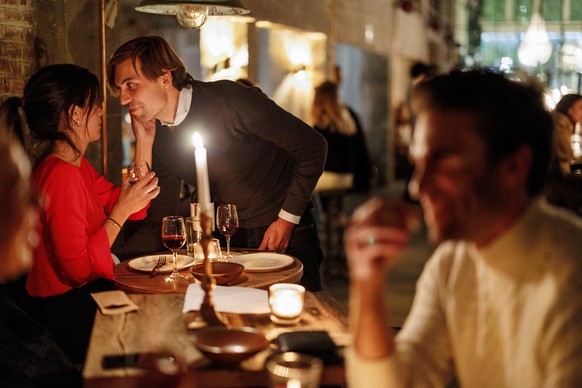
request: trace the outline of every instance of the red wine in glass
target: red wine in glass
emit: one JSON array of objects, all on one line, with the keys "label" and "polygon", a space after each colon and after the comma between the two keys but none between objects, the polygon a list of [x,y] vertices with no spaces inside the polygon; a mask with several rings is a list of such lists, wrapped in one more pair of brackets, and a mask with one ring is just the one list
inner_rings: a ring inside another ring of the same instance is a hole
[{"label": "red wine in glass", "polygon": [[176,251],[180,249],[184,244],[186,238],[182,235],[168,235],[162,237],[163,243],[168,249],[172,251]]},{"label": "red wine in glass", "polygon": [[184,244],[186,240],[185,237],[186,233],[184,219],[180,216],[169,216],[163,218],[162,225],[162,241],[165,246],[172,251],[173,263],[173,273],[165,278],[168,281],[175,281],[188,278],[178,273],[177,262],[177,252]]},{"label": "red wine in glass", "polygon": [[220,226],[220,232],[226,237],[231,237],[237,232],[238,228],[238,223],[228,222]]}]

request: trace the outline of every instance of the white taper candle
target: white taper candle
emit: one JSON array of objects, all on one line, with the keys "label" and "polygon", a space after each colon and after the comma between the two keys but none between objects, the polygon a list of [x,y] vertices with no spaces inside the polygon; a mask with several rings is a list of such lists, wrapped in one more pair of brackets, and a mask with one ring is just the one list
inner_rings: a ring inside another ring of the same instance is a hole
[{"label": "white taper candle", "polygon": [[201,210],[202,213],[207,213],[210,209],[210,202],[211,204],[210,195],[209,180],[207,160],[207,152],[203,145],[201,135],[196,131],[191,138],[195,147],[195,156],[197,180],[197,195]]}]

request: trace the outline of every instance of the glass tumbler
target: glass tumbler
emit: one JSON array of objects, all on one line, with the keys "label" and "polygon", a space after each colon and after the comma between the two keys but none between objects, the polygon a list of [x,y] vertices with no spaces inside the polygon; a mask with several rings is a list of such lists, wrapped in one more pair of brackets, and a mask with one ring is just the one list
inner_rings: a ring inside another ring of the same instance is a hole
[{"label": "glass tumbler", "polygon": [[319,387],[323,365],[322,360],[316,357],[304,354],[293,352],[287,352],[272,355],[265,361],[265,367],[269,376],[270,388],[287,387],[314,388]]}]

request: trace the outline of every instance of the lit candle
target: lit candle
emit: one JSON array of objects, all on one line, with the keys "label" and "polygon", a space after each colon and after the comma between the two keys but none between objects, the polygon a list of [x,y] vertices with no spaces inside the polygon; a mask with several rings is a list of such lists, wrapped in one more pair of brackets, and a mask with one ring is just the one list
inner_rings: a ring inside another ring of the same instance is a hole
[{"label": "lit candle", "polygon": [[294,318],[301,313],[302,305],[299,293],[295,290],[288,289],[290,290],[278,290],[273,298],[273,309],[276,314],[277,315],[282,318]]},{"label": "lit candle", "polygon": [[294,324],[299,322],[301,314],[303,310],[305,288],[299,285],[293,284],[286,284],[282,283],[273,285],[269,289],[269,299],[272,315],[271,317],[274,322],[284,324]]},{"label": "lit candle", "polygon": [[301,388],[302,386],[301,382],[298,380],[292,379],[288,381],[286,385],[286,388]]},{"label": "lit candle", "polygon": [[203,146],[202,139],[199,133],[195,132],[192,137],[192,140],[195,147],[195,156],[197,180],[197,195],[201,210],[202,213],[207,213],[210,209],[210,194],[206,150]]}]

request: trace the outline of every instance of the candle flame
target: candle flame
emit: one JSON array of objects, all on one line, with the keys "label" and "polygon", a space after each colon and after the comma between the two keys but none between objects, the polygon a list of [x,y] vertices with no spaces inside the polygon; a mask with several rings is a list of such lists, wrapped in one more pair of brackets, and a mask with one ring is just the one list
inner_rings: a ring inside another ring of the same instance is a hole
[{"label": "candle flame", "polygon": [[197,132],[195,132],[192,136],[192,141],[196,149],[201,148],[203,148],[203,144],[201,135]]}]

